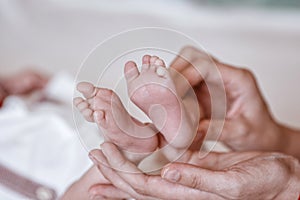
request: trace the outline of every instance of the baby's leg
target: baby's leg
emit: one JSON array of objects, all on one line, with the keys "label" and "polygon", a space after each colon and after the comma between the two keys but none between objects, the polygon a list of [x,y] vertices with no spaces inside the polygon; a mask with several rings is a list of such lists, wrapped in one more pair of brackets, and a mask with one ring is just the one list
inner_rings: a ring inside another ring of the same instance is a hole
[{"label": "baby's leg", "polygon": [[155,129],[149,125],[146,125],[141,123],[129,115],[118,96],[112,91],[107,89],[94,87],[91,83],[82,82],[78,84],[78,90],[84,95],[85,99],[79,97],[74,99],[74,104],[80,111],[87,121],[94,122],[97,124],[102,131],[105,139],[114,143],[120,147],[130,160],[137,163],[147,155],[156,150],[158,142]]},{"label": "baby's leg", "polygon": [[164,136],[168,144],[178,149],[186,149],[191,143],[195,135],[196,129],[195,123],[188,112],[182,101],[181,97],[177,95],[175,85],[171,77],[162,60],[155,56],[144,56],[142,70],[139,72],[135,63],[129,61],[125,66],[125,75],[127,82],[129,96],[134,103],[142,110],[146,113],[156,127]]},{"label": "baby's leg", "polygon": [[26,94],[35,90],[41,89],[45,86],[48,81],[48,77],[45,76],[39,73],[32,70],[26,70],[15,75],[1,80],[1,84],[8,94]]}]

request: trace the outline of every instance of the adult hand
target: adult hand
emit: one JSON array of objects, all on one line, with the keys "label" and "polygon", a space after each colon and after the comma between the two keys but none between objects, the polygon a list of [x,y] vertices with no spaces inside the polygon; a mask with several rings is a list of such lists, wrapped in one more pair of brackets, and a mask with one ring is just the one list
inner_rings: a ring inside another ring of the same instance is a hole
[{"label": "adult hand", "polygon": [[[283,154],[273,153],[250,152],[240,153],[211,153],[201,160],[202,155],[197,152],[191,153],[191,164],[175,163],[165,166],[161,173],[161,177],[157,176],[145,175],[132,163],[126,160],[114,144],[105,142],[102,146],[102,151],[98,150],[93,150],[92,154],[96,159],[97,165],[99,169],[106,178],[112,182],[115,187],[127,193],[132,197],[138,199],[223,199],[297,199],[299,194],[300,186],[300,166],[298,161],[294,158]],[[102,195],[103,193],[108,194],[105,187],[98,185],[91,188],[92,192]]]},{"label": "adult hand", "polygon": [[[196,94],[202,111],[202,118],[199,125],[198,134],[198,138],[201,139],[201,134],[206,134],[207,139],[216,140],[218,139],[223,142],[229,147],[234,150],[252,150],[275,151],[284,151],[287,142],[281,126],[276,123],[271,114],[260,92],[253,74],[248,70],[234,67],[220,62],[203,52],[192,47],[186,47],[181,51],[179,55],[170,66],[184,76],[194,88]],[[216,112],[223,109],[226,106],[226,111],[224,127],[222,128],[224,120],[222,115],[218,118],[211,120],[212,112]],[[178,84],[178,91],[182,90],[183,84]],[[218,102],[218,99],[222,99],[226,95],[226,101]],[[214,100],[214,111],[211,108]],[[225,94],[221,93],[225,88]],[[222,130],[219,138],[219,130]],[[225,103],[226,105],[219,105]]]},{"label": "adult hand", "polygon": [[103,199],[103,195],[98,195],[95,191],[91,189],[92,185],[94,187],[99,187],[100,184],[102,188],[105,188],[107,193],[110,194],[110,199],[116,198],[120,198],[118,197],[125,198],[129,195],[116,188],[107,181],[100,172],[97,168],[96,166],[92,166],[82,177],[71,185],[64,194],[61,199],[62,200],[82,200],[99,199],[99,198]]},{"label": "adult hand", "polygon": [[[156,199],[197,199],[201,198],[206,199],[221,199],[216,195],[201,191],[197,189],[190,188],[179,184],[172,183],[168,181],[161,178],[160,176],[143,174],[134,164],[125,158],[115,145],[111,143],[106,142],[101,145],[102,152],[101,150],[93,150],[90,154],[94,157],[93,161],[96,163],[98,168],[105,177],[108,180],[117,188],[122,191],[127,193],[132,198],[141,200],[145,199],[149,200]],[[111,188],[106,188],[101,185],[90,187],[90,191],[93,191],[94,194],[98,193],[98,195],[109,199],[112,198],[112,194],[108,192]],[[118,199],[122,199],[121,197]]]}]

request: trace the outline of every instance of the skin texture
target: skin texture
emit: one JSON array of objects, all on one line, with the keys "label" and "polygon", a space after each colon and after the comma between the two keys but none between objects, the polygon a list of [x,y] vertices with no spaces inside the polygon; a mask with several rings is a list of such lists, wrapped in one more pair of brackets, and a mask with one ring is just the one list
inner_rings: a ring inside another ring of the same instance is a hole
[{"label": "skin texture", "polygon": [[[124,169],[131,172],[139,172],[137,168],[120,154],[116,146],[107,143],[102,146],[103,152],[95,151],[92,155],[97,155],[97,159],[93,159],[99,169],[111,183],[111,185],[98,184],[91,187],[89,191],[100,198],[104,197],[109,198],[108,190],[117,190],[127,192],[125,196],[119,195],[116,199],[128,198],[128,195],[137,199],[257,199],[297,199],[299,194],[299,164],[297,159],[286,155],[275,153],[265,153],[261,151],[277,151],[299,157],[299,131],[290,129],[276,122],[272,116],[259,90],[254,77],[250,71],[229,66],[214,59],[224,83],[227,100],[227,113],[224,128],[219,139],[235,151],[246,151],[259,150],[259,152],[238,152],[219,154],[211,153],[204,158],[197,153],[190,151],[186,152],[187,163],[175,163],[165,166],[160,177],[147,175],[140,173],[134,174],[114,169]],[[218,120],[211,122],[210,97],[206,84],[214,84],[216,80],[215,73],[211,73],[207,56],[202,52],[192,47],[186,47],[180,52],[180,56],[175,59],[171,66],[183,75],[193,86],[204,114],[201,119],[198,132],[199,140],[195,140],[195,145],[199,144],[201,136],[205,134],[210,140],[219,137],[214,132],[214,127],[218,128],[219,124]],[[209,123],[212,127],[211,131],[207,133]],[[219,85],[215,84],[215,88],[218,92]],[[169,177],[169,173],[174,175]],[[201,75],[197,72],[201,71]]]},{"label": "skin texture", "polygon": [[170,74],[162,60],[156,56],[152,56],[147,59],[147,55],[143,57],[144,62],[140,73],[136,64],[132,62],[128,62],[125,66],[125,72],[129,97],[151,120],[155,126],[161,133],[169,144],[174,147],[180,149],[187,148],[190,144],[194,137],[193,128],[197,125],[197,121],[193,122],[190,112],[192,109],[184,105],[182,98],[178,96],[175,85]]},{"label": "skin texture", "polygon": [[149,125],[140,123],[139,121],[130,116],[117,95],[111,90],[95,87],[89,83],[83,82],[78,84],[78,90],[84,95],[85,99],[78,97],[74,99],[74,104],[88,122],[95,122],[101,130],[106,141],[111,141],[118,145],[127,155],[128,159],[129,159],[137,164],[146,156],[155,151],[158,145],[158,141],[155,129]]},{"label": "skin texture", "polygon": [[[101,130],[106,141],[110,141],[119,146],[130,160],[137,164],[144,158],[154,152],[158,147],[162,147],[166,144],[170,144],[156,154],[162,154],[167,160],[172,161],[178,158],[179,154],[187,149],[194,139],[199,120],[199,115],[197,102],[187,95],[178,96],[175,84],[172,79],[171,74],[167,69],[162,59],[155,56],[144,55],[142,69],[138,70],[136,63],[130,61],[125,64],[124,71],[127,83],[128,93],[131,100],[136,105],[152,120],[152,124],[142,124],[137,120],[130,116],[120,99],[112,90],[96,87],[90,83],[82,82],[77,85],[78,91],[82,93],[84,98],[78,97],[73,100],[74,104],[88,122],[95,122]],[[188,84],[179,79],[181,84]],[[183,93],[188,93],[188,91],[183,91]]]},{"label": "skin texture", "polygon": [[[277,153],[248,152],[242,153],[229,153],[225,154],[211,153],[203,159],[199,159],[199,152],[186,152],[191,155],[189,163],[175,163],[167,165],[162,171],[161,177],[143,174],[135,165],[127,160],[120,152],[114,144],[110,143],[101,144],[102,150],[94,150],[93,154],[98,162],[98,168],[113,185],[111,188],[118,188],[122,191],[126,191],[130,196],[136,199],[238,199],[260,199],[264,200],[269,199],[296,199],[299,194],[299,172],[300,168],[299,163],[295,158]],[[106,189],[100,186],[94,186],[89,190],[100,195],[107,194]]]}]

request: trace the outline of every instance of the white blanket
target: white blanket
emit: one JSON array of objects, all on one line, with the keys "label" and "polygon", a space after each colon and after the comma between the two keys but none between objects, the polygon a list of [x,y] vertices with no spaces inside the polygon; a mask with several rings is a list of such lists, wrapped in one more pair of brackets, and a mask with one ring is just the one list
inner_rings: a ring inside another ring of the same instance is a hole
[{"label": "white blanket", "polygon": [[[10,97],[6,99],[4,106],[0,111],[0,164],[32,180],[50,187],[56,190],[59,195],[73,182],[80,177],[83,173],[91,164],[88,158],[87,152],[82,146],[75,130],[70,123],[72,120],[71,104],[62,104],[58,105],[48,102],[34,103],[18,97]],[[72,79],[65,74],[60,74],[53,79],[46,89],[47,95],[58,100],[72,98],[72,92],[67,92],[73,90]],[[19,199],[21,197],[1,186],[0,191],[0,199]],[[56,95],[50,93],[55,89]],[[56,87],[57,84],[62,87]]]}]

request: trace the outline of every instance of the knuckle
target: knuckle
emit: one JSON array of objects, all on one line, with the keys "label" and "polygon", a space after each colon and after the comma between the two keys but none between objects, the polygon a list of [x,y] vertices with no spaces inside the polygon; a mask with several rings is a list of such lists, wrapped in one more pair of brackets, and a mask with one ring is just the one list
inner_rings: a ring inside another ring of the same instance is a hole
[{"label": "knuckle", "polygon": [[248,69],[242,68],[244,69],[239,68],[237,73],[237,77],[238,81],[244,85],[246,87],[251,89],[251,92],[255,87],[256,89],[256,83],[257,85],[256,79],[253,73],[253,72]]},{"label": "knuckle", "polygon": [[232,199],[245,199],[247,196],[247,194],[245,194],[245,181],[240,177],[234,177],[236,178],[232,180],[230,186],[231,184],[231,186],[228,191],[225,191],[225,193],[227,193],[229,198]]},{"label": "knuckle", "polygon": [[238,185],[238,183],[235,187],[235,188],[231,193],[231,198],[240,199],[244,199],[245,195],[243,194],[243,190],[241,186],[242,185]]},{"label": "knuckle", "polygon": [[273,164],[272,166],[274,169],[274,171],[280,171],[285,172],[283,171],[289,172],[294,170],[295,166],[299,165],[299,161],[293,157],[288,155],[286,155],[282,153],[272,153],[269,155],[269,159],[273,160]]},{"label": "knuckle", "polygon": [[229,167],[224,173],[226,173],[226,178],[227,176],[226,182],[225,182],[219,187],[218,191],[222,193],[223,193],[227,200],[228,199],[248,199],[247,196],[247,186],[249,183],[249,181],[246,176],[242,176],[245,172],[246,171],[242,168],[238,166],[231,166],[233,167]]},{"label": "knuckle", "polygon": [[240,69],[240,75],[243,79],[247,80],[251,80],[251,81],[255,80],[255,78],[253,73],[250,69],[242,68],[244,69]]},{"label": "knuckle", "polygon": [[201,178],[200,178],[196,176],[192,176],[191,179],[191,187],[195,189],[200,188],[201,188],[201,182],[202,184]]}]

